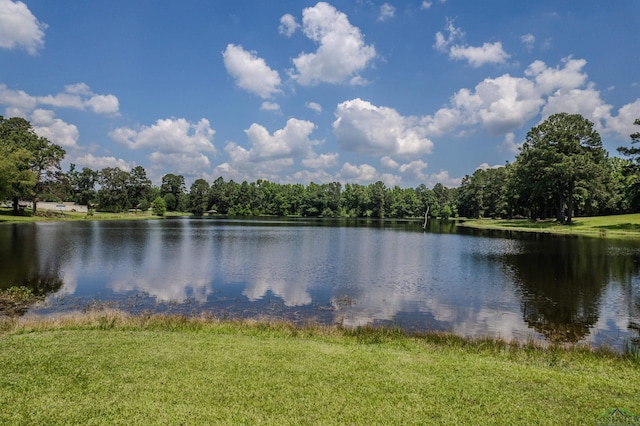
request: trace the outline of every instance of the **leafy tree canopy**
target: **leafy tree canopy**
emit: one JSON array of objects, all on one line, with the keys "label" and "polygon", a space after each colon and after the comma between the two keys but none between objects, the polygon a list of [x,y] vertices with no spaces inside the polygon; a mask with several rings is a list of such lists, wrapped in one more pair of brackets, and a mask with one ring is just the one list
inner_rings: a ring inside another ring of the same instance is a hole
[{"label": "leafy tree canopy", "polygon": [[523,181],[528,182],[521,189],[527,195],[532,203],[546,203],[555,198],[557,205],[557,220],[565,224],[565,200],[567,205],[566,223],[571,223],[576,185],[588,180],[603,179],[603,166],[607,157],[599,134],[593,127],[593,123],[578,114],[559,113],[551,116],[542,123],[529,131],[517,160],[520,164],[519,171],[525,175]]},{"label": "leafy tree canopy", "polygon": [[18,200],[23,199],[32,201],[35,213],[40,194],[50,190],[61,177],[61,169],[60,164],[66,153],[63,148],[37,135],[28,121],[19,117],[15,117],[6,119],[0,115],[0,197],[13,200],[14,210],[18,210]]}]

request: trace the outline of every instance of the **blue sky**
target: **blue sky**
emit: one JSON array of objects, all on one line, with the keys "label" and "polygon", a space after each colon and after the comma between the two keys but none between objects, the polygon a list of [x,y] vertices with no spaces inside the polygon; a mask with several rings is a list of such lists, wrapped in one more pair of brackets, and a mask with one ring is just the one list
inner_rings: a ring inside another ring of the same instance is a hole
[{"label": "blue sky", "polygon": [[37,133],[66,148],[65,170],[70,163],[90,168],[144,166],[156,185],[166,173],[183,174],[188,184],[197,178],[254,181],[261,178],[281,183],[338,182],[366,184],[381,180],[388,186],[414,187],[420,184],[455,186],[479,167],[494,167],[513,161],[528,130],[555,112],[580,113],[595,123],[611,156],[619,145],[629,145],[634,119],[640,118],[640,58],[638,54],[640,1],[515,1],[500,0],[334,1],[330,2],[206,0],[170,1],[0,0],[0,113],[6,117],[21,116],[31,121]]}]

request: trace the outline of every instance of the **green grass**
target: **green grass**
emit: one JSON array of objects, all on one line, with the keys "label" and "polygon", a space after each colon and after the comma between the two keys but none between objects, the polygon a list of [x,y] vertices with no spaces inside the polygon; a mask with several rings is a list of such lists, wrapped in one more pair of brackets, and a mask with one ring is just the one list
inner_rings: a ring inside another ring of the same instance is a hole
[{"label": "green grass", "polygon": [[[101,220],[130,220],[153,219],[158,219],[162,217],[154,215],[151,211],[143,212],[110,213],[104,212],[94,212],[92,216],[85,213],[73,212],[56,212],[39,209],[35,216],[28,212],[23,215],[14,216],[12,209],[0,208],[0,224],[43,222],[66,221]],[[167,212],[164,217],[181,216],[190,216],[190,213],[174,212]]]},{"label": "green grass", "polygon": [[611,408],[623,408],[633,413],[640,413],[640,365],[637,361],[605,351],[597,352],[581,349],[540,348],[532,344],[517,347],[498,340],[471,341],[443,333],[411,338],[394,329],[367,329],[346,330],[334,327],[294,327],[288,324],[247,321],[225,322],[177,317],[131,317],[115,312],[102,311],[83,316],[50,320],[24,318],[0,321],[0,424],[303,424],[593,424],[593,418]]},{"label": "green grass", "polygon": [[599,216],[597,217],[582,217],[574,218],[572,225],[561,225],[554,219],[533,222],[525,220],[481,219],[473,219],[460,223],[459,226],[481,229],[518,231],[523,232],[531,232],[576,235],[586,235],[604,237],[640,237],[640,214],[627,214],[625,215]]}]

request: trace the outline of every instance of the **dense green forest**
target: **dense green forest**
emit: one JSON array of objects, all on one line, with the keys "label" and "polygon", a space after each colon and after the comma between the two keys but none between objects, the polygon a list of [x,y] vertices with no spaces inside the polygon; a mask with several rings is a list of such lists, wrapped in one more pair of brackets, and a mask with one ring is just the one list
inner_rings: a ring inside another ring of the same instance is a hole
[{"label": "dense green forest", "polygon": [[[154,186],[143,167],[138,166],[129,171],[113,168],[94,170],[86,167],[79,171],[73,163],[65,173],[60,167],[66,151],[62,148],[37,135],[28,121],[17,117],[6,119],[0,115],[0,201],[10,201],[16,214],[20,213],[19,200],[32,201],[35,212],[38,201],[73,201],[99,211],[124,212],[133,209],[190,212],[199,215],[213,212],[226,215],[263,215],[321,217],[411,218],[424,216],[427,207],[431,217],[487,217],[544,219],[554,217],[562,223],[570,223],[574,216],[617,214],[635,212],[640,209],[640,148],[632,146],[617,149],[623,157],[610,157],[603,147],[601,138],[591,122],[578,115],[562,113],[554,115],[530,130],[515,161],[496,168],[480,169],[464,177],[459,188],[447,188],[440,184],[428,189],[423,183],[415,188],[387,187],[380,181],[367,185],[334,182],[321,184],[281,184],[262,180],[239,183],[219,177],[212,182],[197,178],[187,189],[183,175],[170,174],[164,175],[160,186]],[[631,135],[631,143],[640,142],[639,132]],[[639,118],[633,124],[640,125]]]}]

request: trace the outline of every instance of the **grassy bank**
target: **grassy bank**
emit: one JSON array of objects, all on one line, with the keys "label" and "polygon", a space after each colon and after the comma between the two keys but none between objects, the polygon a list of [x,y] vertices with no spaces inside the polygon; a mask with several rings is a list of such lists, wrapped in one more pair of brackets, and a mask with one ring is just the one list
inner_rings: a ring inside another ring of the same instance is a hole
[{"label": "grassy bank", "polygon": [[[34,215],[27,213],[23,215],[14,216],[12,209],[0,208],[0,224],[22,223],[41,222],[66,221],[101,220],[131,220],[158,219],[162,217],[154,215],[151,211],[143,212],[110,213],[104,212],[94,212],[91,216],[85,213],[75,212],[61,212],[46,210],[40,210]],[[187,213],[171,212],[167,212],[164,217],[191,215]]]},{"label": "grassy bank", "polygon": [[590,217],[584,217],[574,218],[572,225],[561,225],[553,219],[542,221],[516,220],[490,219],[472,219],[459,223],[459,226],[481,229],[496,230],[503,230],[525,232],[547,233],[571,235],[585,235],[603,237],[623,237],[640,238],[640,214],[628,214],[626,215],[621,215]]},{"label": "grassy bank", "polygon": [[640,364],[631,357],[583,350],[541,349],[531,345],[517,347],[498,340],[470,341],[441,333],[412,338],[393,330],[358,329],[349,331],[333,327],[296,328],[289,325],[247,321],[231,322],[173,317],[129,317],[120,313],[103,311],[53,320],[31,319],[7,319],[0,323],[0,424],[451,424],[593,424],[594,418],[610,408],[623,408],[633,413],[640,413]]}]

